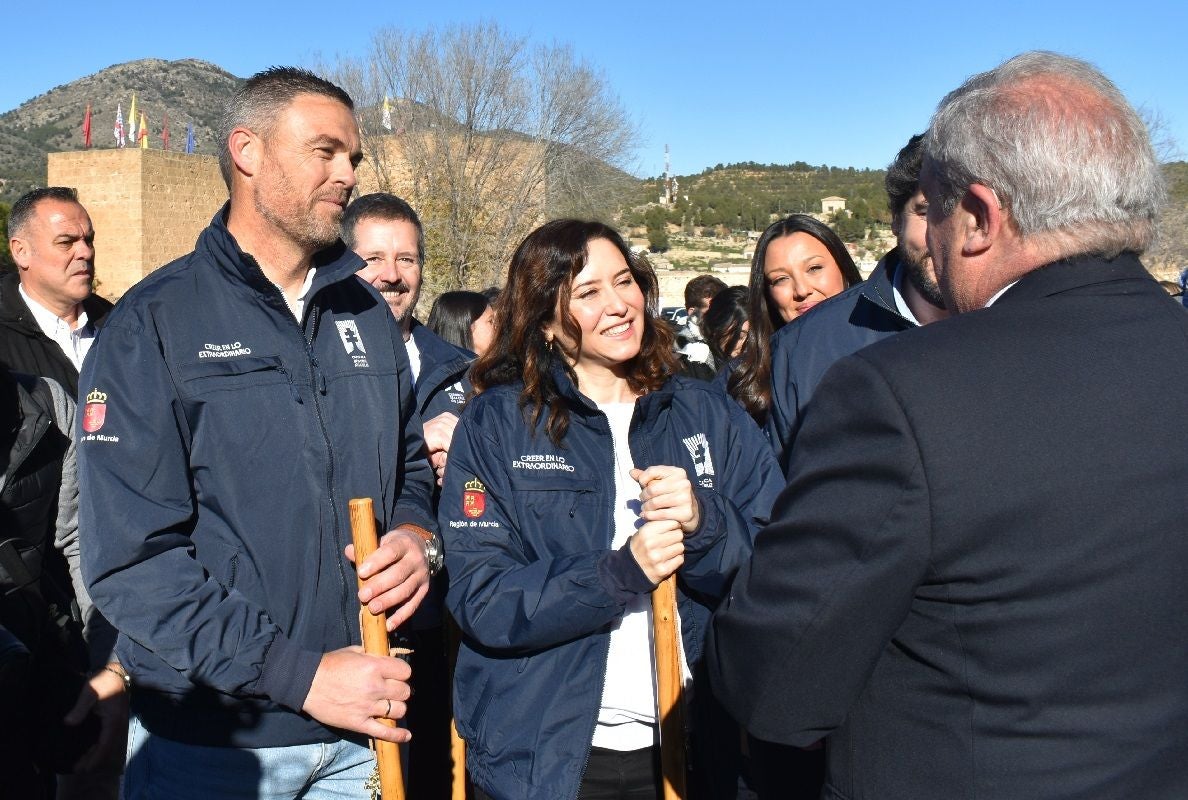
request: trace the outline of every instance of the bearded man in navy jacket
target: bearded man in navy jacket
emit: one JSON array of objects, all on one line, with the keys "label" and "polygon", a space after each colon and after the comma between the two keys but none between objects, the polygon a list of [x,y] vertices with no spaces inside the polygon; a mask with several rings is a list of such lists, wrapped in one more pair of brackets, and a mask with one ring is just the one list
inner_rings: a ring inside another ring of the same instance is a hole
[{"label": "bearded man in navy jacket", "polygon": [[1164,193],[1161,172],[1142,122],[1115,86],[1090,64],[1051,53],[1028,53],[974,77],[943,100],[927,133],[921,183],[927,202],[927,242],[950,319],[899,334],[836,362],[809,405],[789,463],[788,484],[713,624],[709,660],[716,691],[742,724],[760,738],[803,747],[827,736],[829,798],[1086,798],[1188,798],[1188,580],[1188,547],[1179,502],[1188,479],[1188,448],[1166,436],[1163,421],[1188,415],[1188,315],[1148,274],[1137,257],[1151,243]]},{"label": "bearded man in navy jacket", "polygon": [[[418,214],[404,199],[380,191],[357,198],[347,208],[342,221],[342,238],[367,264],[357,275],[381,293],[400,329],[409,356],[418,411],[423,419],[427,452],[440,479],[458,416],[472,388],[467,373],[475,355],[442,339],[413,317],[421,293],[425,255],[424,229]],[[407,726],[414,732],[408,775],[408,792],[411,797],[449,799],[451,789],[450,688],[443,605],[446,588],[444,573],[434,579],[429,595],[409,624],[401,631],[411,646],[410,660],[417,677],[415,697],[408,704]]]},{"label": "bearded man in navy jacket", "polygon": [[[360,601],[374,614],[390,609],[389,631],[410,617],[428,590],[430,570],[441,553],[431,509],[432,479],[413,397],[407,352],[382,296],[354,276],[364,263],[339,240],[339,224],[363,153],[351,98],[338,87],[304,70],[274,67],[248,79],[225,109],[220,163],[231,199],[199,237],[194,252],[154,272],[125,295],[101,331],[83,369],[79,440],[83,571],[95,603],[121,632],[117,652],[133,683],[131,744],[125,786],[129,798],[327,798],[361,790],[375,763],[364,738],[407,741],[409,732],[380,723],[402,716],[410,693],[408,664],[358,651]],[[370,496],[384,533],[376,552],[353,567],[347,500]]]}]

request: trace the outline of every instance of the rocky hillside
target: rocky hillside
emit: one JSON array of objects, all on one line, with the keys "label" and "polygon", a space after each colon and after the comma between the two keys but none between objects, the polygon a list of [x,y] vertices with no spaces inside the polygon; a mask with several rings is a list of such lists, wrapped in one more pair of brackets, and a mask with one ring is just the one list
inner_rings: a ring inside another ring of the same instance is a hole
[{"label": "rocky hillside", "polygon": [[122,103],[126,126],[133,92],[137,98],[137,109],[144,112],[150,129],[150,147],[162,148],[161,131],[164,117],[168,115],[171,150],[184,150],[187,123],[194,124],[197,153],[215,154],[215,133],[221,108],[243,80],[212,64],[192,59],[173,61],[145,59],[112,66],[51,90],[22,104],[17,108],[0,115],[0,202],[10,202],[30,188],[44,183],[46,172],[46,153],[83,148],[83,121],[87,104],[92,104],[92,146],[98,148],[116,147],[113,134],[117,105]]}]

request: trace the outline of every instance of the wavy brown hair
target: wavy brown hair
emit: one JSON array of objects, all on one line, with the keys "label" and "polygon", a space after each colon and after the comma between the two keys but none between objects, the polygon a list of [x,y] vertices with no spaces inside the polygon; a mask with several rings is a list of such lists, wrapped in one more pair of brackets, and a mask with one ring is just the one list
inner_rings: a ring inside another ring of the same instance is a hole
[{"label": "wavy brown hair", "polygon": [[612,228],[600,222],[563,219],[548,222],[528,235],[513,254],[505,287],[500,296],[495,336],[487,352],[475,362],[471,375],[476,394],[499,385],[523,381],[519,404],[527,423],[535,430],[543,416],[550,441],[560,445],[568,429],[569,411],[555,378],[554,369],[562,369],[576,387],[579,380],[561,350],[546,339],[545,328],[559,315],[563,330],[580,348],[582,332],[569,313],[569,298],[574,277],[587,265],[589,241],[603,239],[617,247],[646,300],[641,350],[628,364],[627,377],[629,388],[640,394],[657,390],[676,369],[672,334],[668,326],[658,320],[658,282],[650,263],[634,256],[621,236]]}]

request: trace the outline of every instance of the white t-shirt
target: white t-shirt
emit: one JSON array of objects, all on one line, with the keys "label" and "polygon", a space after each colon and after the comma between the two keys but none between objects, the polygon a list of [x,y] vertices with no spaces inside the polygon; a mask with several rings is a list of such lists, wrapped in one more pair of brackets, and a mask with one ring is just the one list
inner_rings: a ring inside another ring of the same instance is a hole
[{"label": "white t-shirt", "polygon": [[[610,635],[610,645],[603,694],[593,741],[595,747],[624,751],[647,748],[655,744],[656,698],[654,652],[650,595],[641,595],[632,600]],[[608,418],[612,435],[615,459],[615,490],[613,550],[622,547],[642,522],[638,514],[640,485],[629,476],[633,465],[628,442],[628,431],[635,403],[614,403],[597,406]]]}]

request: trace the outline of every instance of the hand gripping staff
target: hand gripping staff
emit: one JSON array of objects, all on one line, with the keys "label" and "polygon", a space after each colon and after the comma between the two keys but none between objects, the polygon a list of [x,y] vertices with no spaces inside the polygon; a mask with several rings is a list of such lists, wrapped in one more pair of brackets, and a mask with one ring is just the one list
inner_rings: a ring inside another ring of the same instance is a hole
[{"label": "hand gripping staff", "polygon": [[664,800],[682,800],[686,797],[685,730],[683,699],[683,684],[680,662],[680,634],[676,611],[676,577],[674,573],[662,581],[651,594],[657,677],[657,690]]},{"label": "hand gripping staff", "polygon": [[[379,791],[384,800],[405,800],[403,774],[398,743],[374,739],[373,746],[376,754]],[[349,509],[356,566],[377,550],[378,543],[372,499],[368,498],[349,500]],[[362,639],[365,652],[372,655],[390,656],[385,614],[373,615],[363,603],[360,610]],[[384,717],[381,722],[390,727],[395,727],[396,721]],[[374,773],[368,785],[374,793]]]}]

